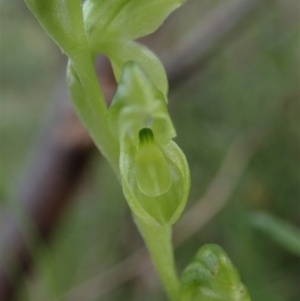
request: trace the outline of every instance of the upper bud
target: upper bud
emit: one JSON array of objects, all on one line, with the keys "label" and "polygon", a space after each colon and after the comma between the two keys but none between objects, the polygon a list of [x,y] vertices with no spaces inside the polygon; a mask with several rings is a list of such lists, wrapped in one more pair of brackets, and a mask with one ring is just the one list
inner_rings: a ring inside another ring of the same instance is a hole
[{"label": "upper bud", "polygon": [[246,288],[240,280],[238,272],[224,250],[217,245],[209,244],[200,248],[193,260],[183,272],[181,280],[182,286],[181,299],[187,301],[200,301],[204,300],[211,301],[251,301],[250,297]]}]

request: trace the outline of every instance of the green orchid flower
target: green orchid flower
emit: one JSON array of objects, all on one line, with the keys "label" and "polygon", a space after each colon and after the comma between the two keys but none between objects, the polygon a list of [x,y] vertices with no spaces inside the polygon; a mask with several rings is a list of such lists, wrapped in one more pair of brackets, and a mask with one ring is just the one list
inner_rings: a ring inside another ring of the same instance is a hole
[{"label": "green orchid flower", "polygon": [[133,212],[147,223],[156,225],[173,224],[179,217],[185,206],[189,190],[190,179],[188,165],[184,155],[173,139],[176,134],[167,110],[166,100],[164,96],[151,82],[139,66],[133,62],[129,62],[125,66],[117,91],[109,111],[109,115],[113,136],[118,137],[120,148],[120,157],[119,164],[124,194]]}]

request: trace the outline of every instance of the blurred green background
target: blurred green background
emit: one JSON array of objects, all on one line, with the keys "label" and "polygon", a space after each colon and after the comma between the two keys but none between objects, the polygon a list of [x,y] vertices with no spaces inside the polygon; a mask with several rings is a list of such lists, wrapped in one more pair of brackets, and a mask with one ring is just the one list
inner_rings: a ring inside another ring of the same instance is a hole
[{"label": "blurred green background", "polygon": [[[188,207],[192,206],[206,191],[216,174],[234,140],[251,129],[260,135],[261,142],[229,198],[225,207],[190,239],[176,249],[176,259],[179,272],[186,266],[200,246],[206,243],[217,243],[223,247],[239,270],[243,281],[248,288],[254,301],[298,301],[300,294],[300,266],[299,257],[265,233],[257,230],[251,222],[251,213],[258,211],[268,212],[299,228],[300,157],[299,90],[299,0],[277,0],[265,2],[248,20],[238,35],[224,41],[219,49],[199,67],[199,71],[179,83],[170,92],[169,109],[178,134],[176,140],[186,154],[191,170],[192,184]],[[25,301],[51,300],[105,271],[127,257],[142,244],[132,224],[130,214],[119,185],[110,168],[100,155],[95,155],[73,202],[57,227],[54,239],[47,250],[42,250],[36,260],[36,271],[23,285],[18,295],[18,300]],[[28,160],[52,103],[54,93],[62,84],[67,60],[46,34],[21,0],[0,0],[1,34],[1,171],[0,196],[2,205],[15,206],[14,193]],[[154,47],[159,55],[172,50],[190,30],[198,30],[195,26],[219,5],[231,1],[190,0],[172,15],[163,26],[164,31]],[[149,274],[121,285],[108,295],[84,300],[126,301],[166,300],[154,276]]]}]

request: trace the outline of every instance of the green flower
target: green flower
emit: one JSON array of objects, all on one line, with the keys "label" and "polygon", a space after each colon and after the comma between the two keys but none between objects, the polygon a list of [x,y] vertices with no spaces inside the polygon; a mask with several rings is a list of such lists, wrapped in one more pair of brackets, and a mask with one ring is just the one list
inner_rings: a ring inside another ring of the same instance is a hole
[{"label": "green flower", "polygon": [[137,64],[130,62],[125,64],[117,92],[109,111],[112,134],[119,140],[120,154],[119,164],[124,194],[133,212],[146,223],[155,225],[172,224],[178,219],[185,206],[189,190],[190,179],[188,166],[184,155],[173,139],[176,134],[167,110],[166,100],[163,94],[150,81]]}]

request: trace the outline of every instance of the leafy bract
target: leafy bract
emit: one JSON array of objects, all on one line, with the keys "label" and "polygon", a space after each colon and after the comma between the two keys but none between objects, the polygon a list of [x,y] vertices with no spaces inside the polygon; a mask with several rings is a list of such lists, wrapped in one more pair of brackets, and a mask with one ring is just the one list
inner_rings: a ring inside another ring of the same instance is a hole
[{"label": "leafy bract", "polygon": [[184,0],[90,0],[86,0],[84,7],[84,16],[86,32],[90,51],[93,56],[99,53],[104,53],[110,58],[113,64],[116,77],[118,81],[124,64],[130,60],[135,60],[143,69],[150,79],[163,94],[166,95],[168,87],[166,75],[164,70],[158,58],[146,48],[130,41],[148,34],[156,30],[170,13],[184,2]]},{"label": "leafy bract", "polygon": [[74,58],[81,55],[82,50],[87,51],[87,47],[83,22],[82,5],[82,0],[25,0],[27,5],[39,21],[46,31],[58,45],[69,57]]},{"label": "leafy bract", "polygon": [[168,113],[164,96],[151,82],[143,71],[134,62],[130,62],[125,65],[117,91],[109,111],[110,124],[114,136],[118,137],[120,146],[120,157],[119,164],[124,194],[133,212],[146,223],[158,225],[175,223],[185,206],[189,190],[189,169],[184,155],[175,142],[171,140],[176,134]]},{"label": "leafy bract", "polygon": [[94,141],[97,145],[97,135],[92,135],[98,132],[101,127],[101,123],[99,121],[98,117],[95,113],[93,109],[86,101],[86,95],[77,73],[73,65],[71,60],[69,60],[67,70],[67,81],[70,94],[72,98],[72,102],[77,113],[82,121],[86,123],[85,126],[89,129]]},{"label": "leafy bract", "polygon": [[98,115],[94,105],[87,101],[88,97],[71,60],[69,60],[67,70],[67,80],[69,91],[71,95],[72,103],[76,112],[86,128],[89,130],[89,133],[97,147],[108,160],[117,175],[119,175],[118,161],[119,153],[118,141],[112,136],[108,137],[111,139],[103,139],[103,132],[104,125]]},{"label": "leafy bract", "polygon": [[86,27],[86,31],[89,38],[89,42],[93,49],[102,44],[102,43],[106,43],[110,40],[126,41],[135,39],[148,34],[156,30],[170,13],[182,4],[186,0],[101,0],[87,0],[85,3],[84,12],[84,16]]},{"label": "leafy bract", "polygon": [[238,272],[223,249],[217,245],[209,244],[201,247],[193,260],[184,271],[181,278],[182,288],[182,300],[189,301],[251,301],[250,297],[245,286],[241,282]]}]

